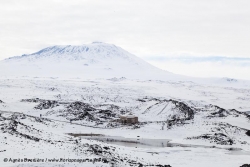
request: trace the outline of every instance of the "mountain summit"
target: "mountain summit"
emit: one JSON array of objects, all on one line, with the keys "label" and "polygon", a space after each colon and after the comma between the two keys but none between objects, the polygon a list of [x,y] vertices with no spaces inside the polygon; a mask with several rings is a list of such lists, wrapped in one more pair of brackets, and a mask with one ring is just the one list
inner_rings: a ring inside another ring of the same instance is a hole
[{"label": "mountain summit", "polygon": [[174,75],[170,73],[157,68],[153,66],[141,59],[119,47],[114,45],[98,42],[94,42],[94,43],[77,46],[71,45],[58,45],[45,48],[37,52],[31,54],[27,54],[20,56],[12,57],[4,60],[0,62],[0,67],[4,68],[4,74],[7,75],[15,76],[60,77],[64,77],[97,78],[104,78],[123,77],[135,79],[159,79],[159,75],[164,78],[168,75]]},{"label": "mountain summit", "polygon": [[114,45],[98,42],[93,42],[95,43],[75,46],[77,45],[58,45],[45,48],[37,52],[30,54],[25,54],[21,56],[12,57],[7,59],[8,60],[12,60],[33,61],[40,61],[46,59],[51,59],[51,58],[59,60],[74,60],[93,59],[97,58],[102,59],[119,57],[125,59],[131,59],[131,57],[135,57],[126,51]]},{"label": "mountain summit", "polygon": [[76,46],[77,45],[58,45],[45,48],[37,52],[31,54],[14,57],[9,58],[9,60],[18,59],[18,60],[31,61],[39,61],[45,59],[51,58],[59,60],[65,59],[63,60],[74,60],[93,59],[97,58],[102,59],[119,57],[125,59],[129,59],[132,57],[136,57],[130,54],[121,48],[114,45],[98,42],[94,42],[94,43]]}]

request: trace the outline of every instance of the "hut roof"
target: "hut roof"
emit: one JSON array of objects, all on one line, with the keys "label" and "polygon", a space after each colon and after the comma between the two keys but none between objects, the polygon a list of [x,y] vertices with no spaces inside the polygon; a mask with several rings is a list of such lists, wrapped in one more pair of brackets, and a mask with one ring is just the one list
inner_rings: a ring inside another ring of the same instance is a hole
[{"label": "hut roof", "polygon": [[136,118],[137,116],[129,114],[127,115],[122,115],[119,117],[124,118]]},{"label": "hut roof", "polygon": [[136,118],[138,116],[131,115],[127,115],[127,118]]}]

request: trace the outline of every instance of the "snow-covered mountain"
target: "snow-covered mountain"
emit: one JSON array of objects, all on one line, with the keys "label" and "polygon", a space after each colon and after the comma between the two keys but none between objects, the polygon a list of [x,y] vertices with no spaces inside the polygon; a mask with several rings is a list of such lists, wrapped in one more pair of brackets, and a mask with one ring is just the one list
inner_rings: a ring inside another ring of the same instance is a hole
[{"label": "snow-covered mountain", "polygon": [[79,46],[65,45],[67,46],[54,46],[43,49],[37,52],[31,54],[27,54],[20,56],[12,57],[5,60],[0,63],[0,67],[4,68],[4,72],[2,75],[34,76],[59,77],[69,77],[92,78],[109,78],[118,77],[141,78],[150,79],[163,77],[172,76],[173,74],[159,69],[153,66],[141,59],[133,55],[119,47],[115,46],[115,45],[97,42]]},{"label": "snow-covered mountain", "polygon": [[0,77],[37,77],[44,78],[42,77],[51,78],[62,78],[92,79],[100,78],[118,80],[121,78],[124,79],[151,80],[196,82],[194,83],[203,84],[239,87],[250,87],[250,81],[239,80],[228,78],[196,78],[175,74],[158,68],[148,63],[142,59],[132,54],[117,46],[110,44],[98,42],[94,42],[94,43],[77,46],[69,45],[60,45],[48,47],[37,52],[20,56],[11,57],[0,62]]}]

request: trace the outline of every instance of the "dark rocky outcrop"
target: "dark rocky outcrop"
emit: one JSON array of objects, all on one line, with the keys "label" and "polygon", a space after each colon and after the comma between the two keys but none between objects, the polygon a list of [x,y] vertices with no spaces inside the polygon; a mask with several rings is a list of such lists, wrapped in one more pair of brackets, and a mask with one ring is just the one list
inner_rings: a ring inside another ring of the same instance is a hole
[{"label": "dark rocky outcrop", "polygon": [[12,135],[14,135],[31,140],[37,141],[37,142],[41,140],[37,137],[26,134],[18,131],[18,126],[19,126],[26,129],[26,130],[30,132],[33,131],[35,133],[39,133],[39,130],[36,129],[22,123],[18,121],[17,120],[17,116],[13,115],[12,117],[8,118],[6,118],[2,117],[3,120],[5,120],[4,124],[1,124],[0,127],[1,127],[0,129],[2,132],[3,133],[8,133]]},{"label": "dark rocky outcrop", "polygon": [[247,136],[250,136],[250,131],[249,129],[246,133]]},{"label": "dark rocky outcrop", "polygon": [[248,116],[246,113],[240,112],[234,109],[229,109],[227,110],[216,105],[209,104],[211,105],[207,105],[205,108],[214,110],[214,112],[208,114],[210,115],[206,116],[209,118],[220,117],[225,117],[232,116],[236,117],[243,116],[249,117]]},{"label": "dark rocky outcrop", "polygon": [[37,98],[33,98],[31,99],[22,99],[21,102],[30,102],[34,103],[43,102],[45,100]]},{"label": "dark rocky outcrop", "polygon": [[239,167],[250,167],[250,164],[245,164],[241,166]]},{"label": "dark rocky outcrop", "polygon": [[59,103],[57,101],[53,100],[46,100],[38,98],[33,98],[31,99],[22,99],[21,102],[26,102],[35,103],[39,103],[38,105],[34,107],[34,109],[38,109],[42,110],[45,109],[49,109],[59,106]]},{"label": "dark rocky outcrop", "polygon": [[[97,155],[101,157],[103,163],[106,163],[111,165],[112,166],[120,166],[121,163],[126,164],[126,166],[144,167],[148,166],[155,167],[171,167],[170,165],[154,164],[147,164],[142,162],[138,159],[139,160],[131,160],[126,157],[120,157],[115,151],[116,148],[111,146],[106,146],[102,147],[99,145],[95,144],[93,145],[89,145],[89,147],[86,151],[95,155]],[[77,150],[80,149],[79,147],[75,149]]]},{"label": "dark rocky outcrop", "polygon": [[66,114],[68,116],[72,116],[74,117],[70,120],[84,120],[82,119],[93,121],[98,120],[89,112],[94,111],[95,111],[95,109],[89,105],[89,104],[78,101],[71,103],[66,107],[66,110],[64,110],[64,114]]},{"label": "dark rocky outcrop", "polygon": [[[169,102],[173,103],[175,106],[174,110],[179,111],[180,114],[172,115],[172,116],[167,122],[168,128],[170,128],[174,125],[184,125],[186,120],[192,120],[194,118],[194,114],[195,114],[194,110],[192,109],[187,105],[185,103],[170,99]],[[183,116],[180,116],[181,115]]]},{"label": "dark rocky outcrop", "polygon": [[[100,124],[101,123],[109,120],[112,118],[118,117],[117,116],[117,115],[113,110],[115,110],[115,106],[109,105],[108,108],[110,108],[110,109],[99,109],[95,108],[92,106],[90,104],[78,101],[75,101],[66,106],[66,109],[59,111],[60,115],[58,116],[62,116],[73,121],[78,120],[83,120],[87,121],[96,122],[96,124]],[[97,106],[95,107],[99,107],[103,108],[101,106]]]},{"label": "dark rocky outcrop", "polygon": [[71,110],[80,111],[80,110],[83,111],[94,111],[95,109],[88,104],[83,102],[77,101],[75,102],[73,102],[69,104],[66,108]]},{"label": "dark rocky outcrop", "polygon": [[153,105],[147,108],[143,113],[144,114],[145,114],[150,111],[153,107],[164,104],[165,106],[157,115],[162,114],[163,110],[169,105],[173,106],[171,110],[175,111],[175,114],[170,117],[167,121],[168,127],[179,124],[179,125],[183,125],[185,121],[190,120],[192,120],[194,117],[195,111],[190,107],[186,104],[180,101],[174,100],[173,99],[167,100],[162,100],[154,98],[152,99],[148,99],[144,98],[143,101],[147,101],[145,100],[151,101],[155,101],[157,102]]},{"label": "dark rocky outcrop", "polygon": [[170,99],[169,101],[173,103],[173,105],[174,103],[176,107],[175,108],[179,110],[181,112],[185,114],[185,118],[183,119],[188,120],[190,120],[194,118],[194,112],[195,114],[194,110],[192,110],[189,106],[182,102]]},{"label": "dark rocky outcrop", "polygon": [[230,112],[224,109],[217,106],[215,106],[217,111],[210,114],[208,117],[225,117],[231,114],[230,113]]},{"label": "dark rocky outcrop", "polygon": [[33,116],[26,115],[22,113],[13,113],[11,116],[5,117],[0,114],[0,133],[7,133],[18,138],[30,140],[37,142],[42,141],[47,142],[52,144],[53,143],[61,142],[63,141],[59,141],[47,139],[41,134],[44,134],[44,131],[33,127],[34,126],[30,124],[26,124],[21,121],[23,119],[27,119],[27,121],[46,125],[47,127],[51,122],[51,121],[45,118],[41,118]]},{"label": "dark rocky outcrop", "polygon": [[202,139],[207,140],[211,143],[215,143],[221,145],[231,145],[235,143],[235,141],[226,135],[222,133],[216,133],[212,134],[204,134],[199,136],[191,137],[186,138],[189,139]]},{"label": "dark rocky outcrop", "polygon": [[57,101],[51,100],[45,100],[41,102],[39,103],[41,104],[39,104],[33,108],[41,110],[45,109],[49,109],[59,106],[59,103]]}]

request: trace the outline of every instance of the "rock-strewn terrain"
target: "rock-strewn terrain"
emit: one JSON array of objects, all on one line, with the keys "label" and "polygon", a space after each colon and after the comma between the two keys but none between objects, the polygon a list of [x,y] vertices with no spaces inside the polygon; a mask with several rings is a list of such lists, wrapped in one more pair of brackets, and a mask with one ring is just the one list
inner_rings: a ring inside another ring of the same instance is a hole
[{"label": "rock-strewn terrain", "polygon": [[[238,97],[249,96],[249,92],[241,89],[217,88],[212,88],[187,82],[133,81],[124,78],[120,79],[86,81],[72,80],[63,81],[54,79],[48,80],[25,79],[15,80],[0,80],[0,98],[5,102],[0,104],[0,158],[15,156],[15,157],[56,158],[66,157],[71,158],[81,158],[87,161],[83,164],[73,163],[63,164],[58,163],[57,165],[72,166],[79,166],[83,165],[90,166],[138,166],[164,166],[181,167],[185,164],[194,167],[198,167],[210,163],[216,167],[240,166],[248,163],[250,147],[250,118],[245,112],[249,104],[244,101],[240,101],[241,107],[234,105],[229,101],[233,98],[239,101]],[[124,114],[132,114],[138,116],[139,124],[122,124],[118,121],[119,116]],[[110,139],[102,142],[95,139],[97,134]],[[13,163],[6,163],[0,162],[0,165],[7,165],[13,167]],[[158,142],[162,140],[171,140],[168,144]],[[232,95],[225,101],[225,94]],[[45,164],[30,164],[41,167]],[[178,94],[180,88],[184,93]],[[15,166],[25,164],[18,162]],[[91,141],[85,137],[90,135]],[[172,88],[178,93],[173,94]],[[216,94],[210,90],[216,90]]]}]

